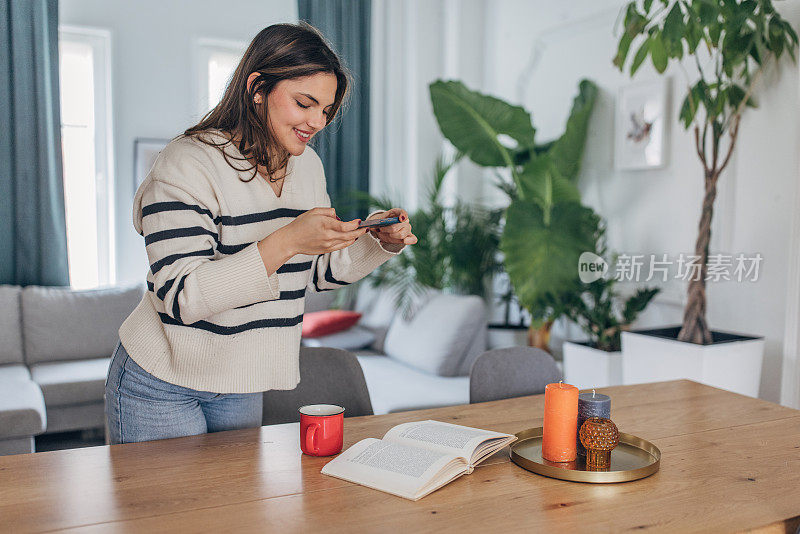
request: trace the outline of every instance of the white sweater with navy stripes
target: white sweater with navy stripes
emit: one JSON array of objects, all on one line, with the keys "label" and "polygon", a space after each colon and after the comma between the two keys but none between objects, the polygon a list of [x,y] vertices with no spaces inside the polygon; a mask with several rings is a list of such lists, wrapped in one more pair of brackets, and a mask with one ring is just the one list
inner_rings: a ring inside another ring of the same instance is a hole
[{"label": "white sweater with navy stripes", "polygon": [[[305,291],[328,291],[359,280],[403,249],[403,245],[381,243],[368,232],[348,248],[317,256],[299,254],[290,259],[274,273],[268,273],[257,248],[257,242],[313,207],[330,207],[322,164],[315,152],[308,146],[302,155],[290,157],[281,196],[276,196],[271,186],[260,176],[246,183],[252,171],[236,171],[225,160],[219,149],[185,137],[171,141],[162,151],[135,196],[133,208],[134,229],[144,238],[150,268],[147,274],[148,289],[139,305],[120,327],[119,334],[123,346],[136,363],[155,376],[173,384],[216,393],[247,393],[278,389],[293,389],[299,382],[299,351]],[[230,156],[242,157],[231,143],[224,148]],[[221,140],[220,132],[210,132],[209,139]],[[240,168],[247,162],[232,160]]]}]

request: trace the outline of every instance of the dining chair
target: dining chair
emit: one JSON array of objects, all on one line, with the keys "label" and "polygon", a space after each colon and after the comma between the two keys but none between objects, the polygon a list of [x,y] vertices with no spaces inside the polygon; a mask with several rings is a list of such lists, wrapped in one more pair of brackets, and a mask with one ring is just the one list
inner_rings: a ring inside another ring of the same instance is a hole
[{"label": "dining chair", "polygon": [[263,406],[262,425],[268,425],[299,421],[298,407],[309,404],[334,404],[345,408],[345,417],[354,416],[373,415],[373,410],[364,376],[360,365],[355,355],[345,350],[325,347],[301,347],[299,364],[300,370],[300,382],[294,390],[271,390],[263,393]]},{"label": "dining chair", "polygon": [[557,382],[562,379],[562,374],[552,356],[541,349],[522,346],[488,350],[477,358],[471,368],[470,375],[470,403],[475,403],[544,393],[545,387],[548,383]]}]

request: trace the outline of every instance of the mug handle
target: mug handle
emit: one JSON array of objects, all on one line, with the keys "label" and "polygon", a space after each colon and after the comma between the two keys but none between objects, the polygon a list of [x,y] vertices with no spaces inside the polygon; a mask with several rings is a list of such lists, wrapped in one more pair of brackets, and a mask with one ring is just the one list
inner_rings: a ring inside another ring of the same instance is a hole
[{"label": "mug handle", "polygon": [[318,454],[319,452],[318,448],[315,444],[317,431],[320,425],[315,423],[307,427],[305,437],[306,449],[314,454]]}]

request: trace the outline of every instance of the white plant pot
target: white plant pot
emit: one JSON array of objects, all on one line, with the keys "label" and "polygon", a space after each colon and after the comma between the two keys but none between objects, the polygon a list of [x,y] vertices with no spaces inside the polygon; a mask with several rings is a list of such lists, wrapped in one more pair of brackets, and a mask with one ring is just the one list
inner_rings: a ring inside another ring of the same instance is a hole
[{"label": "white plant pot", "polygon": [[609,352],[593,348],[580,343],[564,342],[563,347],[564,381],[581,389],[599,388],[613,386],[622,384],[622,351]]},{"label": "white plant pot", "polygon": [[713,331],[714,343],[710,345],[699,345],[676,340],[680,326],[631,332],[622,332],[623,380],[625,384],[631,384],[683,379],[689,379],[712,386],[758,398],[764,349],[764,338]]}]

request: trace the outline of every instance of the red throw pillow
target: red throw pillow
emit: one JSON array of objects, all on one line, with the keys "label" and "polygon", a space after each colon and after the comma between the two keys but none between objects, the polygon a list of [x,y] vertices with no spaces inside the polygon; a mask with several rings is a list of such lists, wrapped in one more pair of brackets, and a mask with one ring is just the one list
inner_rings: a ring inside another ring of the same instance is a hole
[{"label": "red throw pillow", "polygon": [[319,337],[346,330],[356,324],[363,314],[345,310],[325,310],[323,311],[305,313],[303,317],[302,328],[302,337],[309,338]]}]

